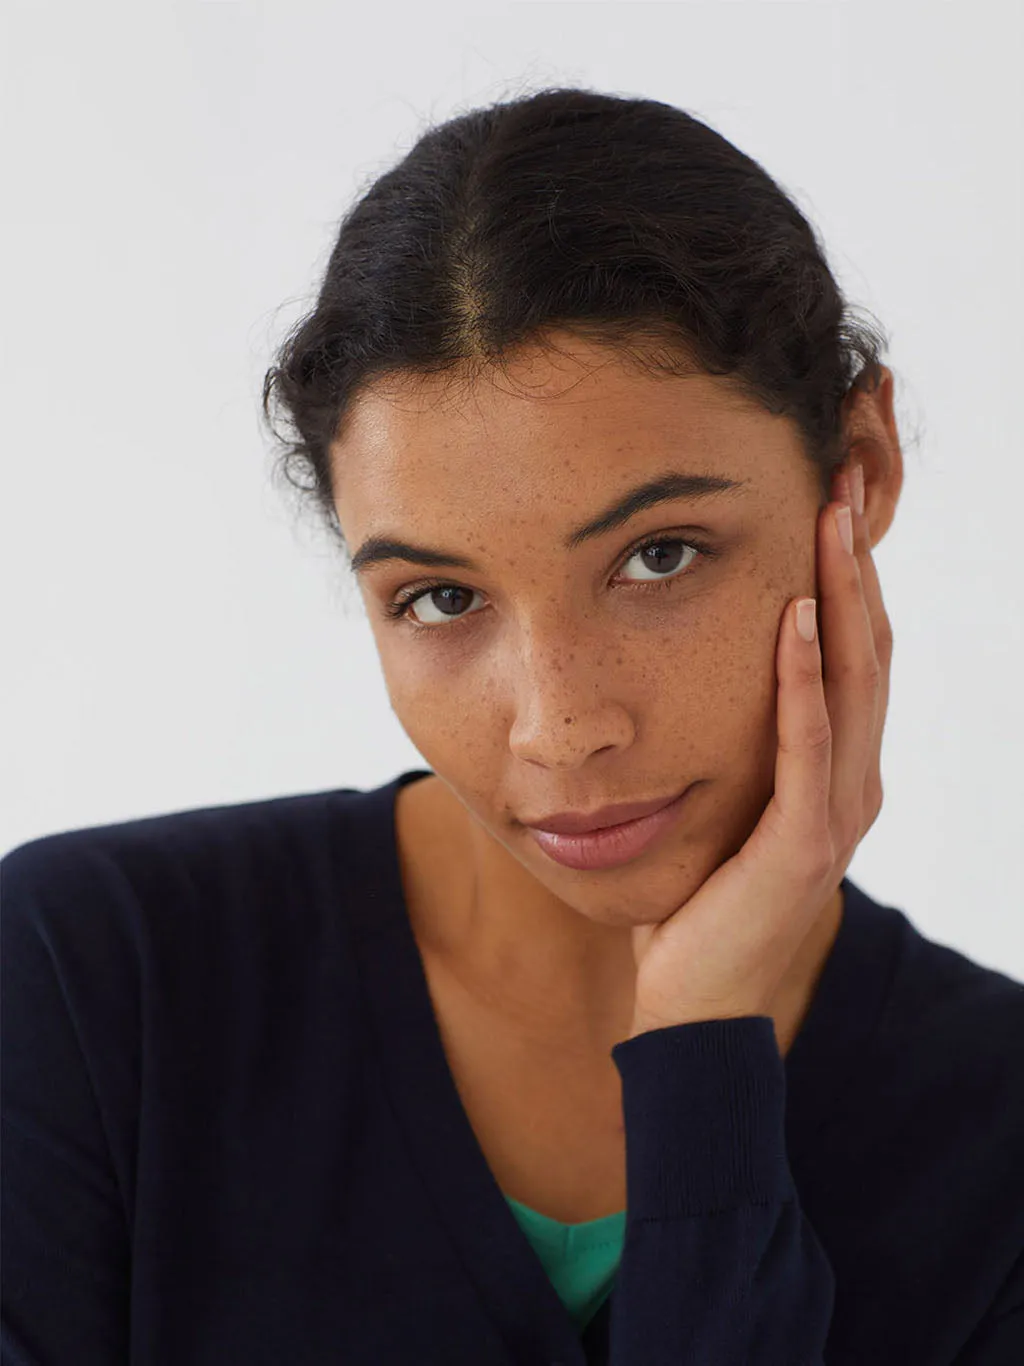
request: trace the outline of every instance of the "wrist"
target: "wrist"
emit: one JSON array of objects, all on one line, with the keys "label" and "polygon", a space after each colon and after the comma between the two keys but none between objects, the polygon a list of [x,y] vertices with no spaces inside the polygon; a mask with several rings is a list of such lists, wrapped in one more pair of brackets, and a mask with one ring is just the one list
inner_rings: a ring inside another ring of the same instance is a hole
[{"label": "wrist", "polygon": [[670,1018],[663,1018],[640,1012],[634,1014],[630,1027],[628,1038],[633,1038],[639,1034],[680,1025],[747,1018],[771,1014],[767,1010],[749,1009],[743,1010],[739,1009],[729,1010],[723,1009],[719,1011],[706,1010],[704,1014],[688,1014],[682,1011]]}]

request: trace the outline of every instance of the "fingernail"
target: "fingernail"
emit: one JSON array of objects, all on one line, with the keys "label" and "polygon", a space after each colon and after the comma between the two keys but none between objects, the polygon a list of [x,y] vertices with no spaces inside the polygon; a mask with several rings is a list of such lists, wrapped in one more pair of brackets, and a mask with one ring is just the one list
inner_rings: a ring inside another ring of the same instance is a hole
[{"label": "fingernail", "polygon": [[844,506],[836,510],[836,522],[841,541],[848,552],[853,553],[852,513],[849,507]]},{"label": "fingernail", "polygon": [[865,490],[862,464],[858,463],[853,466],[851,474],[851,489],[853,506],[858,515],[863,515],[865,506]]},{"label": "fingernail", "polygon": [[801,599],[797,606],[796,626],[803,639],[809,643],[814,640],[816,628],[816,599]]}]

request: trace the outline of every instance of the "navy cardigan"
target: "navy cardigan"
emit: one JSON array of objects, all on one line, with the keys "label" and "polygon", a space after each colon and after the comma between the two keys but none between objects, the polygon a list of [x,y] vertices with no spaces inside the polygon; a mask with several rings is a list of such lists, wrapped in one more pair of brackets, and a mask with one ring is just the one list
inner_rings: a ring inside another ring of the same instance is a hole
[{"label": "navy cardigan", "polygon": [[2,985],[2,1360],[10,1366],[788,1366],[1018,1366],[1024,1364],[1024,985],[923,937],[901,911],[875,902],[846,878],[843,921],[801,1032],[782,1060],[768,1016],[701,1022],[648,1032],[611,1050],[622,1079],[627,1152],[626,1230],[611,1292],[581,1334],[486,1164],[450,1074],[402,893],[394,831],[395,792],[430,770],[414,769],[373,790],[345,789],[193,810],[45,836],[17,847],[0,862]]}]

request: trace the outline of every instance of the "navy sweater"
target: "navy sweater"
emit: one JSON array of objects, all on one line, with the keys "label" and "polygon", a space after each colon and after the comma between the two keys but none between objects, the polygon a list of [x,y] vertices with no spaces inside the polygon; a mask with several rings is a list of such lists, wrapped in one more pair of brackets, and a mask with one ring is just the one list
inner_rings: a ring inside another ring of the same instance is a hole
[{"label": "navy sweater", "polygon": [[611,1292],[580,1333],[487,1165],[450,1074],[401,889],[393,820],[396,789],[430,771],[417,768],[374,790],[346,789],[182,812],[46,836],[19,846],[0,863],[3,1131],[2,1359],[6,1366],[577,1366],[1021,1366],[1024,1361],[1024,985],[923,937],[901,911],[876,903],[846,878],[844,918],[802,1030],[782,1060],[767,1016],[702,1022],[651,1031],[612,1048],[622,1080],[627,1153],[626,1233]]}]

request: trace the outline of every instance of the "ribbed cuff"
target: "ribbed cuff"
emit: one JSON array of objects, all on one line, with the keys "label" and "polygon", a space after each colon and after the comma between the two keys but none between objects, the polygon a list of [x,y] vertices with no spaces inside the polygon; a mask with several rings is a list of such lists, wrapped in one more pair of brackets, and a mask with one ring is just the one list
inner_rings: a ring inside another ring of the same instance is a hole
[{"label": "ribbed cuff", "polygon": [[610,1051],[621,1076],[626,1140],[627,1205],[629,1218],[658,1218],[706,1214],[750,1203],[780,1202],[796,1195],[785,1147],[785,1066],[777,1046],[772,1019],[766,1015],[694,1022],[645,1032],[615,1045]]}]

